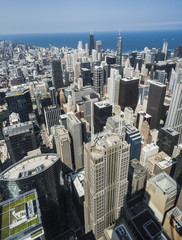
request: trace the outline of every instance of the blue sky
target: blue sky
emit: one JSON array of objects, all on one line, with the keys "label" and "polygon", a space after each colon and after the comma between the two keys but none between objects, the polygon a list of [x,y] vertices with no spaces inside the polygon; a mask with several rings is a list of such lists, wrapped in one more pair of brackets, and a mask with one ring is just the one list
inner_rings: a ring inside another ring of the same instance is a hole
[{"label": "blue sky", "polygon": [[27,33],[47,33],[70,32],[110,31],[145,30],[163,30],[182,29],[182,0],[102,0],[0,0],[0,34]]}]

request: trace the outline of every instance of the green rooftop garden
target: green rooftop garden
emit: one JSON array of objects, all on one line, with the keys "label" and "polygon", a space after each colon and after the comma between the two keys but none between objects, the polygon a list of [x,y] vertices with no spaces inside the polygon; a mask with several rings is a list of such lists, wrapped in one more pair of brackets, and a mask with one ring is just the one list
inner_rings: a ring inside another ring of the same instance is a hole
[{"label": "green rooftop garden", "polygon": [[[0,239],[3,240],[17,233],[22,231],[27,228],[30,227],[39,222],[39,218],[37,214],[37,213],[31,218],[28,219],[28,213],[26,213],[26,209],[25,205],[28,201],[37,199],[36,198],[34,193],[32,193],[15,201],[11,201],[0,207]],[[16,223],[20,222],[20,224]]]}]

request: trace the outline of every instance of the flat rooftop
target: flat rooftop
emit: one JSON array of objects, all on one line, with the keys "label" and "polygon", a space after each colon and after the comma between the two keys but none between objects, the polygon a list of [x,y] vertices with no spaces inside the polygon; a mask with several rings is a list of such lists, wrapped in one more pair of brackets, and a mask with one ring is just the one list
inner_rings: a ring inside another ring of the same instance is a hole
[{"label": "flat rooftop", "polygon": [[72,113],[68,113],[67,115],[67,119],[68,118],[71,120],[72,124],[80,124],[81,123],[79,119]]},{"label": "flat rooftop", "polygon": [[107,101],[102,101],[94,103],[97,107],[102,108],[111,106],[111,104]]},{"label": "flat rooftop", "polygon": [[8,126],[4,128],[3,127],[3,132],[4,136],[8,135],[11,136],[27,132],[31,129],[33,129],[33,123],[30,121],[27,122],[19,123]]},{"label": "flat rooftop", "polygon": [[166,172],[162,172],[153,177],[148,180],[148,181],[153,183],[162,193],[168,196],[170,196],[177,193],[177,184]]},{"label": "flat rooftop", "polygon": [[[43,228],[40,228],[41,220],[41,216],[39,208],[38,198],[37,194],[35,190],[33,190],[19,196],[15,200],[14,198],[0,203],[0,238],[1,240],[8,239],[12,239],[21,232],[31,228],[32,227],[36,226],[38,223],[38,233],[37,230],[36,229],[37,237],[43,235],[44,231],[43,232]],[[20,239],[18,237],[14,239]],[[30,234],[33,235],[34,233]]]},{"label": "flat rooftop", "polygon": [[57,154],[53,154],[47,153],[49,154],[44,154],[26,157],[24,158],[20,161],[14,164],[8,168],[0,174],[0,179],[2,180],[21,179],[25,178],[30,177],[33,175],[39,174],[41,172],[48,168],[52,165],[57,161],[59,160],[59,156]]}]

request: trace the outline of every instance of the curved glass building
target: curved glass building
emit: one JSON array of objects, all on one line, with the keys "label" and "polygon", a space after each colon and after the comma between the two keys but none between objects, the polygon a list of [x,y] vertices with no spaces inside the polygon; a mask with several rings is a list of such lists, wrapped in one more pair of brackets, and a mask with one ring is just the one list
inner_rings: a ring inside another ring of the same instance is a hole
[{"label": "curved glass building", "polygon": [[43,223],[48,239],[51,239],[56,233],[56,225],[59,224],[58,229],[61,229],[61,221],[58,219],[63,217],[61,213],[60,204],[62,207],[62,203],[60,203],[59,194],[60,181],[62,177],[61,162],[59,157],[57,154],[47,153],[49,154],[44,154],[26,157],[21,160],[8,168],[0,174],[0,189],[3,200],[6,200],[10,198],[15,198],[19,195],[35,188],[37,192],[41,210]]}]

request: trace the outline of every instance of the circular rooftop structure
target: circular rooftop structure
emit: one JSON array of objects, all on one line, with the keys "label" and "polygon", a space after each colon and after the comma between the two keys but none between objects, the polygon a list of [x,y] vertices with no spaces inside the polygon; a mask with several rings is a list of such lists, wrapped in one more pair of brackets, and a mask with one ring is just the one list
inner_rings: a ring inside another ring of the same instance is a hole
[{"label": "circular rooftop structure", "polygon": [[24,158],[20,161],[14,164],[0,174],[0,179],[12,180],[15,179],[23,179],[25,178],[34,176],[44,171],[45,171],[52,166],[56,162],[59,160],[59,156],[56,154],[48,153],[50,154],[42,154],[31,156],[26,157]]}]

